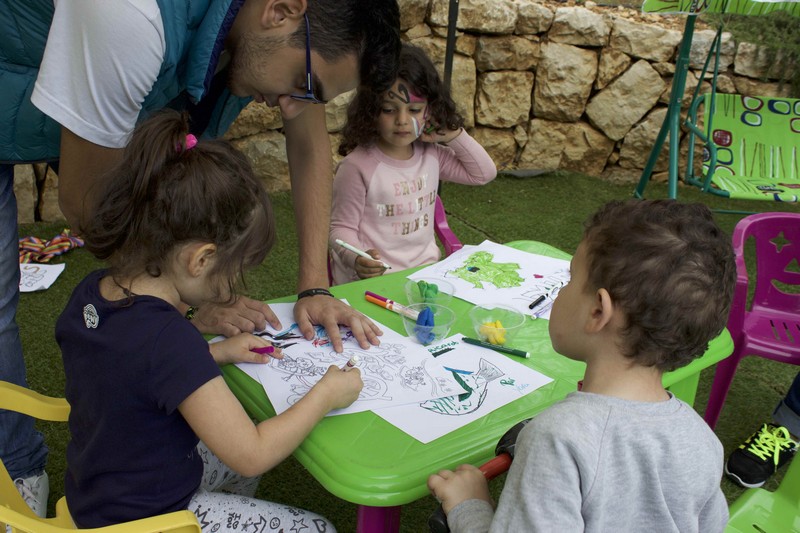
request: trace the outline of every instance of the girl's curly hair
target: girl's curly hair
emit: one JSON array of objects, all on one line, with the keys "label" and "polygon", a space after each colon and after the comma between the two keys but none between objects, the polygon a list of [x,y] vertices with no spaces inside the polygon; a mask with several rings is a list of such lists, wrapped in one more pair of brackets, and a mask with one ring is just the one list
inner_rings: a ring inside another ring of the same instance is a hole
[{"label": "girl's curly hair", "polygon": [[[401,49],[397,78],[409,84],[414,93],[427,99],[429,124],[454,130],[463,127],[464,119],[456,110],[455,104],[449,92],[445,87],[434,65],[422,49],[404,42]],[[366,86],[360,86],[355,97],[348,108],[347,122],[343,130],[343,137],[338,150],[340,155],[345,156],[359,145],[367,146],[373,144],[378,138],[377,120],[383,98],[383,92],[377,92]]]}]

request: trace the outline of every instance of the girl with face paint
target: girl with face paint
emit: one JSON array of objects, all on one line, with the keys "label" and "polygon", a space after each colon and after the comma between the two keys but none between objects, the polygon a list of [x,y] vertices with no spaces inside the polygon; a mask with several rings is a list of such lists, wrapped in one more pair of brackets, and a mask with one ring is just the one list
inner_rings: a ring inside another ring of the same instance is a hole
[{"label": "girl with face paint", "polygon": [[[434,207],[440,179],[468,185],[482,185],[496,178],[496,168],[490,156],[463,128],[463,118],[456,112],[454,102],[442,82],[433,64],[421,49],[404,43],[401,53],[397,78],[388,90],[379,93],[362,86],[350,106],[339,153],[346,156],[338,166],[334,182],[330,239],[331,272],[334,284],[383,275],[388,264],[395,271],[437,261],[440,256],[433,228]],[[335,243],[338,239],[366,252],[373,259],[367,259]]]}]

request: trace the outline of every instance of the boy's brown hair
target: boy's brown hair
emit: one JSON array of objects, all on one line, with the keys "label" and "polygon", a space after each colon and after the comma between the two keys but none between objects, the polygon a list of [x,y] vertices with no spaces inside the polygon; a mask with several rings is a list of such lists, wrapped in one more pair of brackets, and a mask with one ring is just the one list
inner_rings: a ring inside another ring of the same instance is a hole
[{"label": "boy's brown hair", "polygon": [[654,366],[663,371],[669,371],[684,366],[707,351],[709,341],[720,333],[726,324],[735,283],[735,263],[730,239],[714,221],[711,211],[703,204],[685,204],[672,200],[631,200],[609,202],[587,221],[584,235],[587,257],[589,289],[606,288],[616,308],[621,309],[626,317],[626,323],[621,332],[621,348],[624,355],[644,366]]}]

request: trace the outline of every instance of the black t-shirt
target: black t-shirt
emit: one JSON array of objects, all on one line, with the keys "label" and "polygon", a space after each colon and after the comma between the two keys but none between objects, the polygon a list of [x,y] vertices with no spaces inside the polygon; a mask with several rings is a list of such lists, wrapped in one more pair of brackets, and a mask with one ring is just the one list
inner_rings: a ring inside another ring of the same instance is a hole
[{"label": "black t-shirt", "polygon": [[203,466],[196,452],[198,438],[177,409],[178,405],[202,385],[221,374],[202,335],[173,306],[158,298],[134,295],[133,302],[108,302],[99,294],[99,282],[107,272],[97,271],[87,276],[74,291],[56,326],[56,338],[62,351],[66,377],[66,398],[71,406],[69,426],[72,437],[67,449],[67,469],[65,477],[65,492],[72,517],[80,527],[98,527],[184,509],[200,484]]}]

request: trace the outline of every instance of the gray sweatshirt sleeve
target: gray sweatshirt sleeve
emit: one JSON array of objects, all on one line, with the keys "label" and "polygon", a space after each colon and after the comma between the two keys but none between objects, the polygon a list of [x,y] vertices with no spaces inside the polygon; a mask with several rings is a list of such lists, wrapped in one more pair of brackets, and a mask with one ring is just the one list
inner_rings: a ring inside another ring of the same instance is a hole
[{"label": "gray sweatshirt sleeve", "polygon": [[454,533],[483,533],[488,532],[494,515],[494,511],[491,504],[483,500],[474,499],[465,501],[453,508],[447,517],[449,529]]}]

